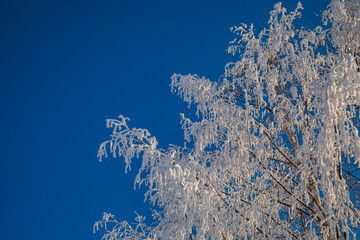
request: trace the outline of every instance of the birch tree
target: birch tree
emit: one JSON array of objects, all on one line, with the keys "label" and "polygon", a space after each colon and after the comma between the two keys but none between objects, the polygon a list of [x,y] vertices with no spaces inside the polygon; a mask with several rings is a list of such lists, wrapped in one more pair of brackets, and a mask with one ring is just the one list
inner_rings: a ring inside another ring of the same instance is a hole
[{"label": "birch tree", "polygon": [[153,212],[153,223],[148,226],[139,214],[134,225],[115,219],[114,215],[105,213],[102,220],[95,224],[94,232],[103,226],[106,230],[103,239],[310,239],[355,239],[360,222],[360,214],[357,195],[351,193],[358,188],[359,183],[355,173],[359,167],[360,151],[359,122],[360,86],[360,2],[356,0],[332,0],[323,13],[323,23],[314,29],[296,28],[293,23],[301,14],[302,6],[300,2],[295,10],[288,13],[281,3],[277,3],[271,12],[268,27],[257,34],[252,25],[243,24],[231,29],[237,37],[230,44],[228,52],[238,56],[238,61],[227,63],[223,76],[217,82],[195,75],[173,74],[170,90],[197,111],[194,116],[181,114],[181,124],[187,144],[183,146],[170,146],[166,149],[159,148],[157,141],[146,129],[130,128],[128,118],[121,116],[117,119],[107,120],[107,127],[113,129],[110,139],[101,144],[98,155],[100,161],[109,154],[124,158],[128,170],[134,158],[143,161],[135,180],[135,185],[147,187],[145,198],[157,207]]}]

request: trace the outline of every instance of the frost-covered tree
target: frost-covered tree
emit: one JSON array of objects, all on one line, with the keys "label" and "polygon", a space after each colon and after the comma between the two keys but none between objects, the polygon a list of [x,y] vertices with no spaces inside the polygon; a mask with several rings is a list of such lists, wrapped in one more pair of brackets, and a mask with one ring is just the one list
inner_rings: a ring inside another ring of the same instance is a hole
[{"label": "frost-covered tree", "polygon": [[171,89],[197,110],[195,116],[182,116],[181,124],[188,144],[184,146],[171,146],[167,149],[158,149],[156,139],[146,129],[128,128],[128,118],[121,116],[117,119],[107,120],[107,127],[113,129],[111,139],[101,144],[99,151],[100,161],[110,151],[113,156],[123,156],[128,169],[133,158],[142,158],[142,165],[134,183],[147,186],[146,198],[157,207],[152,226],[146,225],[142,216],[137,217],[137,225],[119,222],[110,214],[104,214],[103,220],[96,223],[93,230],[106,227],[107,231],[102,239],[310,239],[356,239],[355,233],[360,224],[360,212],[357,204],[358,196],[351,191],[358,189],[359,181],[354,173],[359,167],[360,156],[359,117],[360,95],[360,2],[356,0],[332,0],[323,14],[323,24],[312,30],[294,27],[293,21],[300,16],[301,4],[293,11],[288,14],[279,2],[270,13],[269,26],[256,35],[253,26],[242,25],[231,29],[237,36],[227,51],[240,57],[237,62],[228,63],[220,80],[213,82],[203,77],[174,74],[172,78]]}]

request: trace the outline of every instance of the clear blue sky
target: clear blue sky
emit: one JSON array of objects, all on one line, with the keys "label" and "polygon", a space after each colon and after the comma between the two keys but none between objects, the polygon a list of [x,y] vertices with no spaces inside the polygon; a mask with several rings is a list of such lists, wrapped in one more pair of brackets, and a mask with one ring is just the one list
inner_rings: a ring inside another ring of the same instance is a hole
[{"label": "clear blue sky", "polygon": [[[224,51],[234,36],[227,29],[242,22],[255,23],[257,29],[262,29],[268,21],[268,14],[277,0],[229,1],[184,0],[174,1],[165,0],[137,1],[107,0],[103,1],[35,0],[0,0],[0,206],[0,239],[8,240],[23,239],[100,239],[99,235],[93,235],[92,228],[95,221],[100,219],[104,211],[113,213],[120,219],[132,220],[135,212],[149,214],[148,205],[143,203],[143,190],[133,190],[134,170],[125,176],[123,161],[109,158],[100,164],[96,156],[99,144],[108,138],[110,131],[105,128],[105,118],[115,118],[120,114],[130,117],[132,126],[146,128],[157,138],[162,148],[170,144],[183,144],[182,133],[179,123],[179,113],[187,111],[186,107],[177,96],[172,95],[169,88],[170,76],[174,73],[194,73],[216,80],[223,72],[225,63],[234,59]],[[312,14],[324,8],[329,1],[306,0],[302,2],[305,9],[302,23],[307,26],[316,24],[319,19]],[[289,11],[296,7],[297,1],[289,0],[283,2]]]}]

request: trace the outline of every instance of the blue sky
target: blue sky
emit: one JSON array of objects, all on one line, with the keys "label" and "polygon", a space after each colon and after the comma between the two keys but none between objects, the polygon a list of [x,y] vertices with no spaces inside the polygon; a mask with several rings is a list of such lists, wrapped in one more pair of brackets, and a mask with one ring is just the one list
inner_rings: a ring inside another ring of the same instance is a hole
[{"label": "blue sky", "polygon": [[[30,1],[2,0],[0,6],[0,148],[0,239],[101,239],[92,233],[92,227],[105,211],[115,214],[118,219],[132,220],[135,216],[134,211],[149,215],[148,205],[143,202],[143,189],[133,191],[133,182],[136,169],[125,175],[123,161],[109,158],[100,164],[96,156],[99,144],[108,138],[110,131],[105,128],[105,118],[115,118],[121,114],[131,118],[130,126],[146,128],[156,137],[162,148],[170,144],[183,144],[179,113],[187,111],[185,104],[170,92],[170,76],[174,73],[195,73],[215,80],[223,73],[224,65],[234,59],[225,52],[228,44],[233,38],[229,28],[242,22],[255,23],[256,29],[262,30],[268,20],[269,12],[277,1],[272,0],[234,1],[227,0],[219,1],[184,0],[180,1],[132,1],[112,0],[102,1],[34,0]],[[305,18],[300,22],[308,26],[316,24],[319,18],[314,16],[314,12],[324,9],[328,1],[314,1],[307,0],[303,2]],[[294,9],[298,1],[288,0],[283,3],[288,10]]]}]

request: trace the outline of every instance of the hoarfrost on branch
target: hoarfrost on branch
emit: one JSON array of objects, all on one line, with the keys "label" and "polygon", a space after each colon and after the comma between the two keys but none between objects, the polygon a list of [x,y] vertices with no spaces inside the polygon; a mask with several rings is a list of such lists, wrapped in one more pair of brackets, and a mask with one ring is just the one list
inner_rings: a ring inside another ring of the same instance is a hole
[{"label": "hoarfrost on branch", "polygon": [[360,224],[359,199],[355,190],[359,189],[359,179],[351,173],[359,169],[360,154],[359,119],[360,93],[360,2],[355,0],[332,0],[323,14],[323,25],[312,30],[294,27],[293,21],[301,16],[302,7],[300,3],[294,11],[287,13],[281,3],[276,4],[270,14],[269,26],[256,35],[253,26],[242,25],[231,29],[237,37],[228,49],[229,53],[239,56],[239,61],[226,64],[224,77],[216,82],[194,75],[184,75],[176,74],[172,76],[171,90],[191,106],[196,107],[196,116],[180,116],[185,138],[191,147],[170,146],[167,150],[158,148],[156,139],[145,129],[129,128],[127,123],[129,119],[122,116],[117,119],[107,120],[107,127],[114,129],[111,138],[100,146],[98,158],[107,157],[108,150],[114,156],[124,157],[128,170],[134,157],[143,160],[134,184],[147,186],[146,198],[160,210],[154,212],[154,223],[148,227],[141,216],[136,217],[137,224],[131,225],[126,222],[119,222],[110,214],[104,214],[104,219],[95,224],[94,231],[104,226],[106,231],[103,239],[296,239],[356,239],[355,233]]}]

